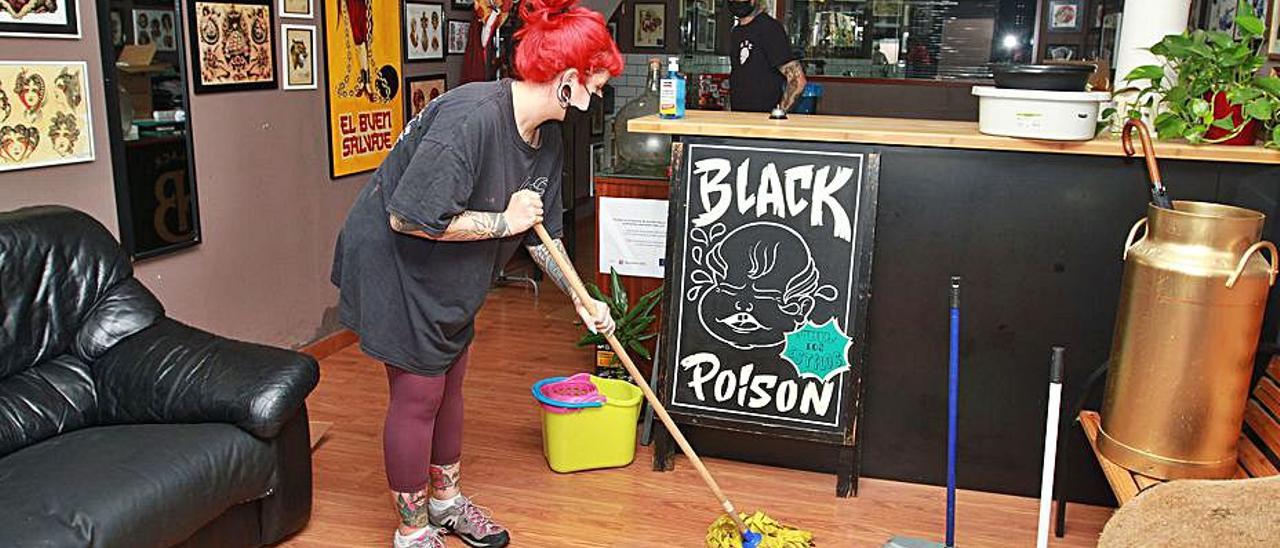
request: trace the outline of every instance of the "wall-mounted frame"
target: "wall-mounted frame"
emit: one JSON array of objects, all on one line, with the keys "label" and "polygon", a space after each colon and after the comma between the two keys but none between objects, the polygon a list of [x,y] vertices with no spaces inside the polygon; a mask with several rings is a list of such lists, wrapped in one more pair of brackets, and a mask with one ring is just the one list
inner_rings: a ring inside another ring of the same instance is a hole
[{"label": "wall-mounted frame", "polygon": [[1267,48],[1269,58],[1274,61],[1280,61],[1280,0],[1273,0],[1270,10],[1270,22],[1268,30]]},{"label": "wall-mounted frame", "polygon": [[[324,53],[330,174],[333,179],[376,169],[390,151],[404,127],[403,72],[403,35],[398,32],[367,32],[371,29],[395,29],[402,21],[400,0],[363,0],[366,14],[361,18],[345,7],[347,0],[320,0],[324,32]],[[352,16],[364,21],[366,26],[352,25]]]},{"label": "wall-mounted frame", "polygon": [[445,57],[447,19],[445,17],[443,4],[413,0],[405,0],[403,8],[403,19],[405,62],[441,60]]},{"label": "wall-mounted frame", "polygon": [[286,90],[314,90],[318,88],[317,79],[316,27],[312,25],[303,25],[283,24],[281,28],[281,51],[280,56],[283,76],[282,81],[282,88]]},{"label": "wall-mounted frame", "polygon": [[173,52],[177,50],[177,38],[176,27],[178,23],[177,10],[153,9],[132,9],[130,25],[134,44],[143,46],[153,44],[158,52]]},{"label": "wall-mounted frame", "polygon": [[11,0],[4,0],[1,4],[5,6],[0,12],[0,37],[62,38],[69,39],[79,39],[81,35],[79,20],[78,0],[58,0],[38,2],[31,0],[14,7],[15,2]]},{"label": "wall-mounted frame", "polygon": [[95,161],[95,154],[87,66],[84,61],[0,61],[0,172]]},{"label": "wall-mounted frame", "polygon": [[310,19],[314,18],[314,0],[278,0],[278,14],[281,18],[304,19]]},{"label": "wall-mounted frame", "polygon": [[1083,29],[1083,24],[1086,17],[1083,6],[1083,0],[1049,0],[1048,7],[1048,28],[1050,32],[1077,32]]},{"label": "wall-mounted frame", "polygon": [[660,48],[665,47],[666,26],[666,4],[658,3],[636,3],[634,7],[633,45],[637,48]]},{"label": "wall-mounted frame", "polygon": [[[121,125],[121,98],[118,92],[122,78],[171,78],[184,90],[190,77],[186,63],[178,63],[165,72],[123,75],[115,65],[117,53],[110,40],[100,40],[106,116],[106,132],[109,137],[120,239],[124,248],[134,259],[146,259],[171,253],[200,244],[202,237],[199,210],[189,96],[178,97],[180,118],[165,122],[153,120],[135,120],[141,127],[136,133]],[[111,31],[110,0],[97,0],[99,36],[109,36]],[[178,59],[187,59],[183,25],[173,25]],[[179,0],[174,0],[172,13],[177,14]]]},{"label": "wall-mounted frame", "polygon": [[451,7],[456,10],[465,10],[469,11],[473,10],[475,5],[473,0],[452,0]]},{"label": "wall-mounted frame", "polygon": [[405,106],[406,120],[412,119],[425,108],[428,103],[447,91],[447,78],[445,74],[431,74],[405,77]]},{"label": "wall-mounted frame", "polygon": [[[220,92],[272,89],[277,87],[275,23],[271,0],[187,0],[189,28],[198,29],[191,39],[193,88],[196,94]],[[244,47],[248,60],[243,65],[229,63],[225,52],[228,47]],[[240,19],[237,26],[227,20],[234,15]]]},{"label": "wall-mounted frame", "polygon": [[447,55],[464,55],[467,46],[470,27],[470,21],[449,19],[448,23],[447,46]]}]

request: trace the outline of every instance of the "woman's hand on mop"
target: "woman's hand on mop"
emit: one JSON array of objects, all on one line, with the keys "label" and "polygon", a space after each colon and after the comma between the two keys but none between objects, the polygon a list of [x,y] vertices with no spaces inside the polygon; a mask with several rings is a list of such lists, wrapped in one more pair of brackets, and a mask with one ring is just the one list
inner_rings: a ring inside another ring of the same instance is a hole
[{"label": "woman's hand on mop", "polygon": [[596,309],[594,313],[575,298],[575,307],[585,326],[593,333],[611,334],[615,328],[615,324],[607,304],[598,300],[592,300],[588,302],[588,306],[592,306]]},{"label": "woman's hand on mop", "polygon": [[525,189],[517,192],[512,195],[503,216],[512,234],[522,233],[528,230],[543,220],[543,205],[542,198],[535,191]]}]

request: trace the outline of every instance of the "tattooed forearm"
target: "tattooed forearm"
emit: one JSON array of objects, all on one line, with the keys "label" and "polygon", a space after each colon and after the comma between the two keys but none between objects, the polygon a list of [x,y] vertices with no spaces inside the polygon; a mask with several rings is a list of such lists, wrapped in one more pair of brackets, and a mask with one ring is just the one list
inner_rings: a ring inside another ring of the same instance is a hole
[{"label": "tattooed forearm", "polygon": [[[538,265],[553,281],[560,289],[571,297],[576,304],[578,298],[570,288],[566,275],[559,267],[551,256],[550,251],[543,245],[536,245],[527,248],[532,258]],[[563,256],[567,256],[560,239],[556,239],[551,242]]]},{"label": "tattooed forearm", "polygon": [[398,232],[427,239],[446,241],[468,241],[501,238],[513,235],[503,213],[499,212],[484,212],[467,210],[454,217],[444,232],[437,236],[428,234],[422,226],[407,220],[395,214],[391,214],[390,221],[392,229]]},{"label": "tattooed forearm", "polygon": [[779,106],[785,111],[789,111],[801,94],[807,82],[801,63],[798,61],[792,61],[779,68],[787,80],[786,88]]},{"label": "tattooed forearm", "polygon": [[395,493],[395,502],[403,525],[417,529],[426,527],[429,522],[427,498],[427,493],[425,489],[414,493]]}]

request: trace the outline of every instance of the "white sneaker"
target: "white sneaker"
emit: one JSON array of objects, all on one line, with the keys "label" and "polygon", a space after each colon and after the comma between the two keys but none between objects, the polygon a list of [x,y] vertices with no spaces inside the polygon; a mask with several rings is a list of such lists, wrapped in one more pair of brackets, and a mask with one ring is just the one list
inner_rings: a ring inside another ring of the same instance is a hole
[{"label": "white sneaker", "polygon": [[428,526],[408,535],[404,535],[397,529],[394,536],[393,548],[445,548],[445,543],[443,538],[444,530],[432,525]]}]

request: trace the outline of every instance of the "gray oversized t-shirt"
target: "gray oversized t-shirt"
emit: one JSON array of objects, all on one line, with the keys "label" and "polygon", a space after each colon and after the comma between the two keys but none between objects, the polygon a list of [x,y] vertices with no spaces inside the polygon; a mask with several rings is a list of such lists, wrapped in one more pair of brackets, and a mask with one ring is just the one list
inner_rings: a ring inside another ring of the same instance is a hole
[{"label": "gray oversized t-shirt", "polygon": [[495,276],[520,246],[538,243],[533,232],[499,239],[458,242],[435,241],[394,232],[389,225],[389,212],[422,226],[433,236],[444,232],[453,217],[465,210],[503,212],[512,194],[523,188],[543,187],[544,225],[555,238],[562,232],[561,180],[562,142],[558,123],[550,122],[542,126],[540,148],[533,148],[520,137],[514,118],[510,80],[463,85],[435,99],[407,126],[402,136],[353,204],[337,241],[331,279],[340,289],[339,320],[360,335],[362,349],[371,356],[408,371],[426,375],[441,375],[473,338],[473,321]]}]

